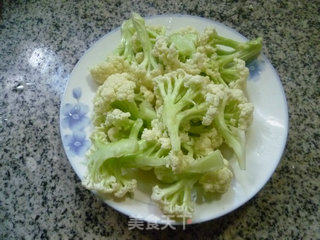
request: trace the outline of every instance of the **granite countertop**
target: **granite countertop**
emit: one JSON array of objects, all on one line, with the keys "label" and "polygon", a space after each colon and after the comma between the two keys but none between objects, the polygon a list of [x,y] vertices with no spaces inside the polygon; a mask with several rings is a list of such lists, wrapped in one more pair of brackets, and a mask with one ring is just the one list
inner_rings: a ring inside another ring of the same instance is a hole
[{"label": "granite countertop", "polygon": [[[162,239],[170,238],[199,239],[320,239],[320,214],[319,210],[320,196],[319,184],[320,180],[319,158],[320,126],[320,41],[320,1],[218,1],[214,3],[210,1],[83,1],[12,1],[6,0],[0,4],[1,12],[0,31],[0,239]],[[186,230],[128,230],[128,218],[104,204],[82,186],[67,159],[61,144],[59,129],[59,111],[60,101],[70,73],[81,56],[92,44],[109,31],[119,26],[122,21],[129,17],[131,10],[146,16],[169,13],[177,13],[201,16],[219,21],[237,30],[248,38],[259,36],[264,38],[264,53],[270,60],[279,73],[287,98],[289,108],[290,126],[287,145],[281,162],[271,179],[255,197],[239,209],[221,218],[198,225],[188,226]]]}]

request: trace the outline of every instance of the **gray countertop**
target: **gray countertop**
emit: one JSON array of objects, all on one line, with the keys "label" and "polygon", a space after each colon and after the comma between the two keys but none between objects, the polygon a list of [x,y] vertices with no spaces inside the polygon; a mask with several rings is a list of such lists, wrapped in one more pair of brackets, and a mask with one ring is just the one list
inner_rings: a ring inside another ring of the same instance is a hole
[{"label": "gray countertop", "polygon": [[[218,3],[207,1],[54,1],[45,1],[4,1],[1,7],[2,12],[0,25],[0,239],[102,239],[106,238],[121,239],[157,239],[176,238],[193,239],[320,239],[320,214],[319,210],[320,196],[320,157],[319,145],[320,139],[320,53],[320,1],[225,1]],[[78,60],[91,45],[109,31],[119,26],[122,21],[129,17],[131,10],[146,16],[169,13],[176,13],[196,15],[219,21],[237,30],[248,38],[259,36],[264,37],[264,52],[278,71],[286,93],[289,108],[290,128],[287,145],[282,160],[272,178],[254,198],[237,210],[221,218],[198,225],[188,226],[186,230],[129,230],[127,217],[110,208],[81,186],[80,182],[68,161],[61,144],[59,129],[59,111],[60,101],[70,73]]]}]

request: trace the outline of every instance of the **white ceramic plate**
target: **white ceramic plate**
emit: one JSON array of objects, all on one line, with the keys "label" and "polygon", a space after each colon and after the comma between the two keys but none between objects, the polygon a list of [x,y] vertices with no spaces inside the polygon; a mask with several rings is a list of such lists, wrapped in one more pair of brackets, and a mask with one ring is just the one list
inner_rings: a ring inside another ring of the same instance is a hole
[{"label": "white ceramic plate", "polygon": [[[255,106],[253,122],[248,132],[246,149],[247,153],[247,167],[245,171],[240,170],[236,162],[232,160],[232,165],[235,176],[229,191],[217,200],[197,205],[192,223],[197,223],[220,217],[239,207],[253,197],[264,185],[269,179],[275,170],[281,158],[285,146],[288,128],[288,115],[286,99],[280,80],[275,70],[267,59],[263,55],[249,65],[250,75],[247,85],[247,91],[249,99]],[[90,76],[89,69],[105,60],[112,52],[120,42],[120,29],[117,28],[100,39],[84,54],[75,67],[72,72],[61,103],[60,116],[60,129],[63,143],[68,159],[81,180],[86,172],[86,161],[85,152],[90,145],[89,138],[91,127],[90,119],[93,109],[92,101],[97,89]],[[166,15],[150,17],[146,19],[147,24],[162,25],[166,26],[169,31],[187,26],[191,26],[200,31],[204,30],[207,26],[214,26],[219,34],[240,41],[246,41],[247,39],[232,29],[220,23],[202,18],[183,15]],[[133,199],[128,198],[120,203],[109,200],[105,201],[108,205],[129,216],[139,218],[151,222],[166,223],[168,220],[150,199],[150,194],[138,190],[134,195]]]}]

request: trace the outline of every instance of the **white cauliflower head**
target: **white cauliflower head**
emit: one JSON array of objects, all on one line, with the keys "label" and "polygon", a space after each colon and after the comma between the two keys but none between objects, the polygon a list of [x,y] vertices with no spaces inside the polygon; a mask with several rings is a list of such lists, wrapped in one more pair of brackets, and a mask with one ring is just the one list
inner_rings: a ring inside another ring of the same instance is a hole
[{"label": "white cauliflower head", "polygon": [[116,73],[121,73],[128,72],[130,68],[130,64],[123,58],[125,57],[117,56],[110,56],[107,61],[102,63],[103,64],[98,65],[90,70],[91,75],[94,81],[95,81],[100,84],[104,83],[108,77]]},{"label": "white cauliflower head", "polygon": [[136,84],[133,80],[131,75],[127,73],[115,73],[117,74],[110,75],[107,79],[98,89],[95,97],[93,102],[94,104],[94,109],[95,113],[94,120],[95,125],[99,125],[105,121],[106,112],[112,110],[111,103],[117,100],[126,100],[130,102],[134,101],[135,94],[134,92]]}]

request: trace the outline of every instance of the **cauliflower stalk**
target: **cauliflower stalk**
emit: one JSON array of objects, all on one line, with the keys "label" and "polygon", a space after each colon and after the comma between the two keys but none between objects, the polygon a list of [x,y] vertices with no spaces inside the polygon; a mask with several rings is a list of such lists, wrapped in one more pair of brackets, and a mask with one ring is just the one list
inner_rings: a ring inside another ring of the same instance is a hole
[{"label": "cauliflower stalk", "polygon": [[[193,187],[198,181],[205,191],[216,192],[221,194],[227,191],[233,176],[231,171],[228,168],[227,162],[223,157],[220,151],[217,150],[212,152],[206,156],[193,161],[183,172],[176,174],[168,168],[163,167],[157,167],[155,171],[157,178],[163,182],[168,183],[161,188],[161,187],[157,185],[153,188],[151,199],[158,203],[164,213],[177,218],[185,217],[191,217],[194,210],[194,203],[192,200]],[[209,181],[213,178],[215,181],[211,182]]]},{"label": "cauliflower stalk", "polygon": [[215,97],[215,101],[219,103],[214,111],[212,111],[214,124],[218,131],[222,136],[227,145],[232,148],[235,153],[239,163],[241,169],[245,169],[245,131],[250,124],[251,124],[253,111],[253,104],[248,102],[242,91],[238,89],[229,89],[224,86],[220,85],[214,85],[211,90]]},{"label": "cauliflower stalk", "polygon": [[208,81],[207,78],[200,76],[191,76],[187,74],[182,70],[177,70],[155,79],[156,85],[156,90],[160,92],[163,104],[161,119],[167,130],[172,144],[172,150],[175,152],[181,151],[180,147],[181,141],[179,135],[179,130],[181,122],[193,119],[199,119],[206,111],[207,105],[202,95],[202,89]]},{"label": "cauliflower stalk", "polygon": [[136,179],[128,179],[122,172],[123,169],[132,167],[139,168],[154,167],[165,166],[167,160],[163,155],[165,152],[161,149],[157,143],[147,143],[142,140],[138,140],[138,135],[144,122],[140,119],[137,119],[134,123],[132,127],[128,138],[124,138],[115,142],[111,142],[101,141],[101,139],[95,139],[93,145],[88,154],[89,161],[88,166],[88,173],[82,182],[83,185],[89,189],[104,193],[113,193],[117,197],[123,197],[128,192],[133,192],[136,188]]},{"label": "cauliflower stalk", "polygon": [[220,36],[213,28],[207,28],[204,33],[199,36],[199,43],[200,48],[204,48],[204,46],[210,46],[216,51],[210,55],[210,59],[207,63],[205,68],[205,72],[215,83],[222,84],[235,88],[245,89],[245,85],[249,72],[248,68],[246,68],[245,63],[249,62],[257,57],[260,53],[262,46],[262,39],[260,38],[246,42],[240,42]]},{"label": "cauliflower stalk", "polygon": [[223,194],[229,189],[233,176],[229,163],[220,151],[223,144],[227,145],[233,150],[241,169],[245,169],[245,132],[252,122],[253,106],[244,95],[249,71],[245,64],[259,55],[262,47],[261,38],[245,42],[240,42],[220,36],[213,28],[207,28],[202,34],[191,28],[187,28],[171,33],[166,33],[165,28],[160,26],[147,26],[143,18],[134,13],[130,19],[123,22],[121,29],[121,42],[115,52],[99,65],[94,67],[90,71],[93,80],[99,85],[94,99],[93,130],[90,137],[92,145],[87,154],[88,162],[87,173],[82,183],[85,187],[102,194],[108,194],[120,198],[124,197],[129,193],[134,193],[138,187],[139,178],[134,178],[129,174],[132,169],[136,171],[150,171],[157,183],[152,190],[151,199],[157,203],[164,213],[176,218],[192,217],[194,211],[195,189],[199,187],[208,193]]},{"label": "cauliflower stalk", "polygon": [[170,215],[171,217],[182,218],[191,218],[194,211],[194,203],[191,198],[192,191],[193,187],[197,180],[192,178],[190,179],[182,179],[175,183],[171,184],[167,187],[161,188],[157,185],[153,188],[153,191],[151,197],[153,201],[157,202],[164,213]]}]

